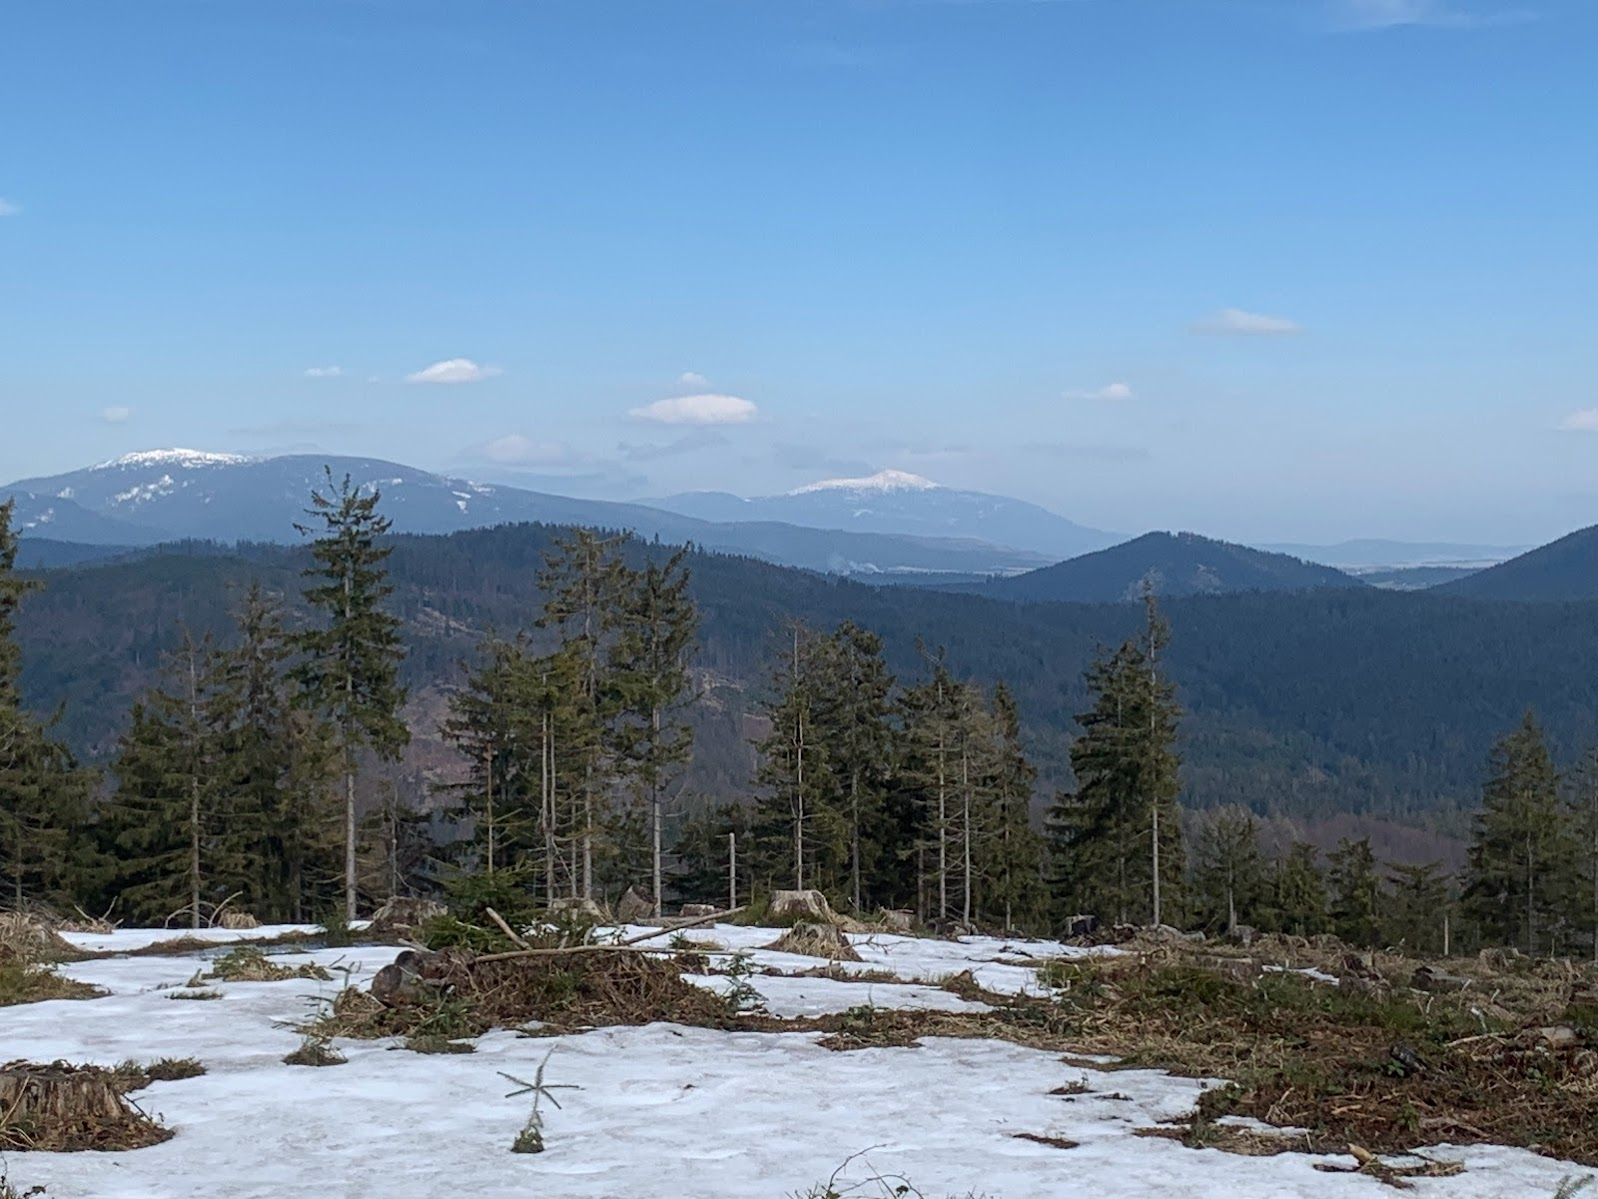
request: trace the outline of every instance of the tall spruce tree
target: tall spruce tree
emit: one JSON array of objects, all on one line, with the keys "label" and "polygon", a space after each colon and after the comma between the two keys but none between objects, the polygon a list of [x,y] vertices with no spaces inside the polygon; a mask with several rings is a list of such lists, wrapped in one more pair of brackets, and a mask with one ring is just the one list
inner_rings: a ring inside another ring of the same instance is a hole
[{"label": "tall spruce tree", "polygon": [[845,622],[817,646],[818,683],[815,689],[814,732],[816,741],[825,747],[828,782],[834,791],[828,802],[846,821],[848,842],[848,895],[854,911],[863,912],[880,859],[893,850],[882,824],[884,792],[893,754],[894,732],[891,722],[893,681],[887,667],[880,638],[850,622]]},{"label": "tall spruce tree", "polygon": [[815,731],[823,677],[818,667],[818,636],[797,622],[790,628],[785,649],[777,655],[770,696],[760,705],[771,729],[758,745],[756,784],[763,790],[756,833],[760,863],[771,878],[790,877],[796,890],[835,883],[844,839],[837,813],[824,802],[833,793],[826,752]]},{"label": "tall spruce tree", "polygon": [[324,717],[334,731],[342,761],[344,792],[344,902],[347,919],[358,916],[358,858],[357,777],[360,751],[369,750],[385,761],[396,759],[409,742],[409,731],[400,716],[407,695],[397,676],[404,653],[399,619],[383,608],[393,589],[385,565],[393,547],[380,544],[392,523],[379,512],[380,492],[354,487],[348,474],[336,486],[330,469],[326,470],[327,491],[313,491],[308,514],[317,524],[299,527],[302,534],[319,533],[310,545],[315,565],[304,574],[318,581],[304,590],[305,599],[324,616],[324,626],[301,633],[296,642],[304,657],[296,669],[303,705]]},{"label": "tall spruce tree", "polygon": [[1569,910],[1577,882],[1580,852],[1559,801],[1557,773],[1536,717],[1528,710],[1519,727],[1494,746],[1469,856],[1464,906],[1485,938],[1533,952],[1557,950],[1564,913]]},{"label": "tall spruce tree", "polygon": [[576,744],[583,756],[578,768],[580,815],[576,836],[580,896],[591,901],[595,891],[595,847],[607,818],[606,799],[614,779],[615,744],[610,732],[618,701],[608,655],[633,577],[621,554],[629,536],[605,537],[591,530],[578,529],[569,537],[557,538],[546,558],[538,582],[545,599],[538,626],[556,631],[579,667],[576,712],[587,728]]},{"label": "tall spruce tree", "polygon": [[1042,875],[1043,845],[1031,822],[1031,805],[1038,772],[1029,761],[1022,744],[1020,717],[1014,697],[1005,683],[995,686],[992,704],[996,740],[989,784],[991,800],[991,824],[983,837],[979,869],[986,896],[984,912],[1001,920],[1005,930],[1040,927],[1046,914],[1047,898]]},{"label": "tall spruce tree", "polygon": [[1063,909],[1113,916],[1120,922],[1135,920],[1163,921],[1179,910],[1185,865],[1178,804],[1180,760],[1175,747],[1179,717],[1173,688],[1160,666],[1170,635],[1152,594],[1145,594],[1145,626],[1141,636],[1098,658],[1088,668],[1086,680],[1094,705],[1076,718],[1082,731],[1070,750],[1076,790],[1061,794],[1050,812],[1048,826],[1057,905]]},{"label": "tall spruce tree", "polygon": [[645,809],[649,833],[651,891],[654,916],[662,914],[664,821],[668,790],[692,755],[693,729],[685,717],[685,705],[693,698],[688,663],[699,623],[698,611],[689,591],[686,547],[663,561],[652,558],[632,578],[622,597],[618,636],[611,650],[611,671],[619,697],[615,734],[620,770]]},{"label": "tall spruce tree", "polygon": [[922,886],[929,886],[937,901],[930,909],[932,920],[943,921],[950,918],[950,882],[960,877],[962,857],[961,815],[969,797],[962,785],[962,741],[970,716],[965,688],[950,675],[941,651],[931,655],[922,650],[931,667],[931,677],[903,692],[899,703],[902,734],[901,767],[919,809],[921,834],[917,844]]},{"label": "tall spruce tree", "polygon": [[89,794],[95,776],[79,767],[66,747],[51,737],[49,726],[23,708],[20,689],[21,655],[15,639],[15,622],[24,597],[39,585],[16,575],[18,540],[12,526],[14,503],[9,499],[0,505],[0,892],[17,905],[31,899],[70,905],[83,899],[91,886],[95,867],[88,837],[83,835],[88,819]]},{"label": "tall spruce tree", "polygon": [[186,633],[181,644],[167,659],[165,683],[134,704],[130,726],[121,738],[112,770],[118,783],[101,817],[102,830],[115,856],[114,888],[123,917],[146,923],[159,923],[184,913],[193,929],[209,923],[211,911],[237,890],[239,866],[246,858],[227,821],[223,738],[215,717],[218,665],[215,647]]},{"label": "tall spruce tree", "polygon": [[1344,838],[1328,858],[1329,917],[1332,931],[1344,940],[1357,945],[1369,947],[1379,944],[1382,933],[1383,890],[1378,864],[1368,838],[1355,841]]}]

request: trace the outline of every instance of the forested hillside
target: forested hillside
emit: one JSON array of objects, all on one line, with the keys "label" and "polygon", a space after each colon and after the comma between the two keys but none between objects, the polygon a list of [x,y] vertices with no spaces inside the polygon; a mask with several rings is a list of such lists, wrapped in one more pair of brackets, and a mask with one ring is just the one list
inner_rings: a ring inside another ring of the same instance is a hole
[{"label": "forested hillside", "polygon": [[[1264,812],[1317,820],[1353,811],[1462,830],[1457,812],[1475,805],[1488,747],[1530,705],[1544,718],[1557,754],[1566,759],[1598,734],[1598,604],[1518,605],[1366,589],[1192,598],[1166,604],[1173,635],[1167,661],[1183,707],[1184,801],[1198,808],[1240,801]],[[1081,674],[1097,648],[1129,637],[1140,615],[1127,605],[1015,604],[917,589],[876,589],[733,557],[697,554],[689,562],[704,624],[695,668],[708,691],[694,718],[700,729],[692,786],[707,797],[747,793],[754,758],[747,742],[759,725],[745,718],[763,691],[785,624],[794,617],[822,630],[851,619],[882,636],[891,670],[908,680],[926,673],[916,642],[946,648],[949,667],[960,678],[1010,684],[1046,791],[1066,781],[1065,755],[1074,716],[1086,703]],[[304,552],[265,546],[224,553],[196,546],[158,556],[45,572],[46,589],[31,598],[20,620],[26,697],[39,712],[62,709],[61,733],[91,760],[109,755],[135,695],[150,684],[162,654],[177,644],[182,628],[222,635],[245,585],[257,576],[296,612]],[[429,689],[452,683],[486,627],[508,634],[530,625],[540,603],[537,569],[555,531],[539,526],[516,526],[437,537],[398,537],[391,563],[408,652],[402,676],[421,696],[412,708],[426,742]]]}]

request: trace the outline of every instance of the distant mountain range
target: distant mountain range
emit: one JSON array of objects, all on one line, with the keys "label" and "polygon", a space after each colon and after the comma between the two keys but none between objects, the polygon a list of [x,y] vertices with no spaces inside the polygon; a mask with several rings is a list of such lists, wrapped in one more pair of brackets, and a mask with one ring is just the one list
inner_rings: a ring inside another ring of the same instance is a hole
[{"label": "distant mountain range", "polygon": [[1032,602],[1117,602],[1137,599],[1146,579],[1156,594],[1166,598],[1254,591],[1259,592],[1306,591],[1321,588],[1363,588],[1357,579],[1333,568],[1188,533],[1153,532],[1116,546],[1011,578],[993,580],[974,590],[991,597]]},{"label": "distant mountain range", "polygon": [[1526,546],[1509,547],[1458,543],[1432,542],[1416,543],[1376,539],[1357,539],[1329,545],[1299,544],[1268,544],[1257,547],[1267,551],[1285,554],[1308,561],[1336,567],[1357,574],[1388,570],[1425,567],[1450,567],[1464,569],[1480,569],[1509,559],[1526,551]]},{"label": "distant mountain range", "polygon": [[313,487],[326,487],[326,472],[381,489],[384,509],[398,532],[429,534],[528,522],[631,531],[643,537],[755,557],[772,562],[843,575],[1009,574],[1046,564],[1052,559],[1040,553],[1000,547],[971,537],[939,537],[851,530],[834,532],[765,520],[717,523],[640,505],[582,500],[447,477],[379,459],[297,455],[261,459],[177,449],[133,453],[93,467],[55,476],[22,480],[0,490],[18,501],[14,523],[24,537],[91,545],[137,547],[185,539],[294,543]]},{"label": "distant mountain range", "polygon": [[994,545],[1039,553],[1055,561],[1106,548],[1124,540],[1123,536],[1082,526],[1035,504],[991,494],[947,488],[915,474],[889,470],[867,477],[824,480],[781,495],[747,499],[721,492],[696,492],[643,501],[648,505],[695,518],[714,522],[777,521],[807,527],[939,538],[974,538]]}]

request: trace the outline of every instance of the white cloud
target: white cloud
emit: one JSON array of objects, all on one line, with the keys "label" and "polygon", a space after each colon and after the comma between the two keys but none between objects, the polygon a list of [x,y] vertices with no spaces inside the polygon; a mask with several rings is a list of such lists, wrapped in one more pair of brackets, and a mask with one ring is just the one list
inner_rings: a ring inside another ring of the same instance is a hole
[{"label": "white cloud", "polygon": [[692,371],[687,371],[679,375],[678,382],[681,386],[693,388],[703,388],[708,386],[708,379],[700,373]]},{"label": "white cloud", "polygon": [[0,217],[5,217],[17,215],[22,212],[22,207],[0,196]]},{"label": "white cloud", "polygon": [[1523,20],[1525,13],[1507,12],[1488,13],[1461,8],[1451,0],[1328,0],[1331,19],[1335,27],[1347,31],[1376,31],[1407,26],[1474,28]]},{"label": "white cloud", "polygon": [[1192,333],[1220,336],[1284,336],[1301,334],[1303,330],[1299,324],[1289,318],[1252,313],[1241,309],[1229,308],[1192,325]]},{"label": "white cloud", "polygon": [[1136,396],[1131,386],[1123,382],[1114,382],[1096,390],[1067,393],[1066,398],[1071,400],[1117,402],[1131,401]]},{"label": "white cloud", "polygon": [[698,394],[677,398],[660,400],[645,406],[631,410],[630,414],[635,420],[674,425],[717,425],[747,423],[756,417],[758,410],[754,403],[739,397],[715,394]]},{"label": "white cloud", "polygon": [[467,358],[455,358],[435,363],[406,377],[407,383],[425,383],[448,384],[478,382],[502,374],[498,367],[482,366]]},{"label": "white cloud", "polygon": [[110,406],[103,409],[100,414],[101,420],[107,424],[123,424],[130,420],[134,412],[130,407],[122,406]]},{"label": "white cloud", "polygon": [[1561,421],[1559,428],[1566,431],[1589,432],[1598,432],[1598,408],[1590,408],[1577,410],[1569,414]]},{"label": "white cloud", "polygon": [[562,443],[539,441],[520,434],[509,434],[491,440],[467,451],[467,457],[502,465],[561,465],[571,463],[575,457],[571,449]]},{"label": "white cloud", "polygon": [[343,377],[343,369],[336,365],[331,366],[307,368],[303,373],[306,378],[315,379],[327,379]]}]

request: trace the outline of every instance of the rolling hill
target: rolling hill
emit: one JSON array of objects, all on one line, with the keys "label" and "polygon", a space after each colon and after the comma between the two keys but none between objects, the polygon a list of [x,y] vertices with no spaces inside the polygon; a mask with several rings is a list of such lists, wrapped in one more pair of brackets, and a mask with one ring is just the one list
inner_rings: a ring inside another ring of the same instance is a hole
[{"label": "rolling hill", "polygon": [[1359,581],[1336,569],[1188,533],[1154,532],[1106,549],[1011,578],[991,580],[980,587],[981,594],[1017,601],[1093,603],[1127,601],[1138,598],[1146,580],[1161,598],[1257,591],[1269,592],[1362,587]]},{"label": "rolling hill", "polygon": [[1483,599],[1553,602],[1598,600],[1598,526],[1592,526],[1572,533],[1560,539],[1468,577],[1444,585],[1437,590],[1453,595]]}]

